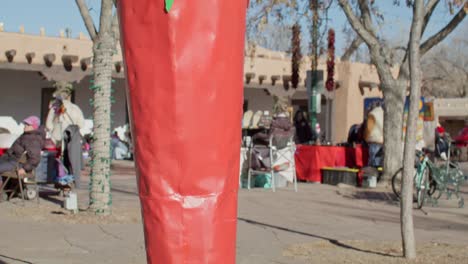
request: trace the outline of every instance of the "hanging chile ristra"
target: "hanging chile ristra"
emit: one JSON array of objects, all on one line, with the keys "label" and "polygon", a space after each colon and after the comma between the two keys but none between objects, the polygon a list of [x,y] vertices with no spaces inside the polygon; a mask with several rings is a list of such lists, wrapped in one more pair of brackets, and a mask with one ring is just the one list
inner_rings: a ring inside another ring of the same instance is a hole
[{"label": "hanging chile ristra", "polygon": [[165,0],[165,6],[166,12],[169,12],[172,7],[172,6],[174,2],[174,0]]},{"label": "hanging chile ristra", "polygon": [[326,89],[329,91],[333,91],[334,87],[334,79],[335,59],[335,33],[333,29],[330,29],[328,33],[328,49],[327,68],[327,72]]},{"label": "hanging chile ristra", "polygon": [[299,83],[300,76],[299,75],[300,66],[300,62],[302,58],[300,40],[300,26],[296,23],[292,28],[292,73],[291,80],[292,86],[293,88],[297,88]]}]

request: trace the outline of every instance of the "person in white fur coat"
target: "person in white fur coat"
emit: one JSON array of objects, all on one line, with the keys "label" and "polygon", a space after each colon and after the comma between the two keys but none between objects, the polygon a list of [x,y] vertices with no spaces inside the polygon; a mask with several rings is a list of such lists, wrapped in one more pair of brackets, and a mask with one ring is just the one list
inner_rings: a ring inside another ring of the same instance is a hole
[{"label": "person in white fur coat", "polygon": [[368,165],[372,167],[381,167],[383,164],[383,148],[384,138],[383,134],[384,116],[384,112],[383,108],[379,105],[378,105],[370,111],[367,118],[365,133],[364,137],[369,147],[369,158]]},{"label": "person in white fur coat", "polygon": [[63,138],[64,132],[70,125],[77,125],[81,129],[83,129],[85,125],[85,121],[84,116],[81,109],[70,101],[70,97],[71,93],[70,89],[59,89],[54,95],[55,99],[50,108],[47,118],[46,123],[46,127],[50,134],[52,139],[57,146],[60,146]]}]

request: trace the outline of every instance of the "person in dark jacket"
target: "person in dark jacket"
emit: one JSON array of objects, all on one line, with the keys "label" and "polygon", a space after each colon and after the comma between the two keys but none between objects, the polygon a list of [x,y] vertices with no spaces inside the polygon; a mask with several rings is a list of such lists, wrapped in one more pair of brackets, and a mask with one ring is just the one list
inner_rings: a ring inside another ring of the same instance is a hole
[{"label": "person in dark jacket", "polygon": [[0,157],[0,173],[10,171],[14,169],[18,161],[25,151],[26,153],[26,161],[21,169],[19,169],[18,174],[23,176],[32,171],[38,166],[41,158],[41,151],[45,142],[45,133],[42,127],[40,127],[40,121],[38,117],[34,116],[31,116],[23,120],[24,128],[24,132],[13,144],[5,154]]},{"label": "person in dark jacket", "polygon": [[288,140],[293,136],[295,132],[295,128],[291,123],[289,118],[286,113],[282,113],[273,118],[271,126],[269,133],[262,132],[256,133],[253,137],[254,144],[263,145],[268,145],[270,137],[273,137],[273,140],[276,140],[278,144],[275,144],[276,147],[282,148],[286,146]]},{"label": "person in dark jacket", "polygon": [[80,178],[82,167],[82,137],[80,133],[80,129],[78,125],[69,125],[65,130],[63,138],[64,144],[64,149],[63,153],[64,159],[64,164],[67,169],[69,174],[74,176],[75,187],[80,188]]},{"label": "person in dark jacket", "polygon": [[309,121],[305,112],[301,110],[298,110],[295,115],[294,119],[294,123],[296,131],[296,143],[301,144],[305,144],[309,142],[317,140],[316,139],[316,134],[314,137]]},{"label": "person in dark jacket", "polygon": [[251,165],[253,169],[265,169],[271,166],[270,153],[268,148],[270,136],[272,139],[272,144],[279,149],[286,147],[289,140],[293,137],[295,133],[295,129],[291,122],[287,112],[284,110],[276,114],[271,124],[271,127],[269,133],[260,132],[254,135],[253,138],[254,145],[252,151],[252,156]]}]

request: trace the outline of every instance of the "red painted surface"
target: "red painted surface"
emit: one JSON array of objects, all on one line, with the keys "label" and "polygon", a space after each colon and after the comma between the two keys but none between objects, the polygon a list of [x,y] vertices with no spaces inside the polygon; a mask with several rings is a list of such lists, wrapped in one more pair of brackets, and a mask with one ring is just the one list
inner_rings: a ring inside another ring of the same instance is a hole
[{"label": "red painted surface", "polygon": [[454,139],[457,145],[457,147],[467,147],[468,145],[468,126],[467,126],[462,129],[462,130]]},{"label": "red painted surface", "polygon": [[316,146],[298,145],[295,156],[297,176],[298,179],[313,182],[321,182],[322,180],[321,169],[325,167],[338,167],[361,168],[367,165],[368,155],[367,149],[360,146],[353,148],[349,147],[329,146]]},{"label": "red painted surface", "polygon": [[[43,151],[56,152],[57,154],[57,158],[60,157],[61,151],[61,149],[59,148],[44,148]],[[7,152],[8,150],[8,148],[0,148],[0,156]]]},{"label": "red painted surface", "polygon": [[148,262],[169,264],[196,263],[235,263],[237,208],[237,197],[241,135],[240,131],[243,95],[243,62],[246,1],[206,0],[176,0],[169,13],[164,13],[164,0],[120,0],[119,5],[123,50],[125,59],[133,136],[135,140],[135,155],[145,234]]}]

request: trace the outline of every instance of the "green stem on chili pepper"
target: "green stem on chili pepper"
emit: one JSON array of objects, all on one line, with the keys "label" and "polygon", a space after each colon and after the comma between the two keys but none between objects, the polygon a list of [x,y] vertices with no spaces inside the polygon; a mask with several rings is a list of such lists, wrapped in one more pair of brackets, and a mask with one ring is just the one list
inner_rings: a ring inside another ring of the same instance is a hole
[{"label": "green stem on chili pepper", "polygon": [[169,12],[172,7],[172,6],[174,2],[174,0],[165,0],[165,6],[166,12]]}]

